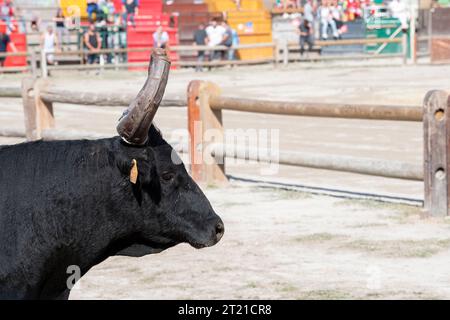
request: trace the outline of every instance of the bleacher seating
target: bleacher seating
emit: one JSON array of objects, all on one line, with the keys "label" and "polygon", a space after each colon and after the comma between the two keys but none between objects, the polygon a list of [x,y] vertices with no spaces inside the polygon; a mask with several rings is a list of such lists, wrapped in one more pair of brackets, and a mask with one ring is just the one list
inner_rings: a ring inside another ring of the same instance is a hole
[{"label": "bleacher seating", "polygon": [[[162,0],[141,0],[139,7],[139,15],[135,17],[136,27],[129,26],[127,29],[127,45],[129,48],[144,47],[153,47],[153,33],[157,30],[158,26],[162,25],[164,30],[169,34],[169,46],[179,45],[178,34],[177,19],[171,18],[171,16],[167,14],[163,14],[162,7],[163,7]],[[150,49],[149,51],[139,52],[130,52],[128,55],[128,62],[143,62],[148,61],[150,54]],[[172,51],[170,54],[170,58],[172,62],[180,60],[177,52]],[[130,70],[141,70],[146,68],[130,67]]]},{"label": "bleacher seating", "polygon": [[[153,34],[157,29],[160,24],[169,35],[169,46],[179,45],[177,19],[168,14],[163,14],[163,0],[140,0],[139,3],[138,13],[135,17],[136,26],[127,26],[127,47],[131,48],[144,47],[153,47]],[[87,17],[86,8],[86,0],[61,0],[61,5],[66,13],[70,6],[78,6],[80,9],[80,13],[85,25]],[[150,55],[150,50],[143,52],[128,52],[128,62],[148,62]],[[114,0],[116,13],[122,13],[122,0]],[[170,57],[173,62],[179,60],[179,55],[175,52],[171,52]],[[140,68],[133,67],[129,70],[142,70],[146,67]]]}]

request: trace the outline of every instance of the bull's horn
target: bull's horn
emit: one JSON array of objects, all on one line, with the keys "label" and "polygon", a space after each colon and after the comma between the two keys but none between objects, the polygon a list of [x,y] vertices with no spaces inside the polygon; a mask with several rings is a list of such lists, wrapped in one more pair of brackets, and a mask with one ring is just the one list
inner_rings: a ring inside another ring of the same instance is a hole
[{"label": "bull's horn", "polygon": [[136,97],[122,116],[117,127],[117,131],[124,141],[133,145],[142,145],[146,143],[149,129],[164,94],[170,68],[170,62],[164,50],[160,49],[155,49],[152,54],[148,72],[148,77],[143,87]]}]

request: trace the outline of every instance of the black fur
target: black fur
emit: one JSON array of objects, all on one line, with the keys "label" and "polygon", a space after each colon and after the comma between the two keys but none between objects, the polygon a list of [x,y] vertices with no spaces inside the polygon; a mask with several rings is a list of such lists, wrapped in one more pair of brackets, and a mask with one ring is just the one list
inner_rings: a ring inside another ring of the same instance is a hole
[{"label": "black fur", "polygon": [[[82,276],[92,267],[110,256],[120,254],[136,256],[160,251],[186,241],[195,247],[214,245],[218,240],[216,226],[222,222],[214,212],[205,196],[187,173],[183,165],[171,163],[171,155],[173,150],[164,140],[158,131],[152,126],[150,130],[148,144],[144,147],[127,146],[119,137],[93,141],[77,141],[33,142],[0,148],[0,299],[67,299],[69,292],[66,283],[68,277],[67,268],[72,265],[80,266]],[[137,184],[133,185],[129,182],[130,167],[133,159],[137,160],[139,172]]]}]

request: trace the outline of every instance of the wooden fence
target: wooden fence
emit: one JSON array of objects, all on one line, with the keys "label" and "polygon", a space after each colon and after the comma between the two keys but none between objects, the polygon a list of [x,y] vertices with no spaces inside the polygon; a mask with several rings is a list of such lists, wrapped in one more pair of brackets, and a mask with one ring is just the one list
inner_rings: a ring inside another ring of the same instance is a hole
[{"label": "wooden fence", "polygon": [[[425,208],[431,216],[445,216],[450,214],[448,201],[450,194],[448,169],[450,162],[450,101],[448,93],[441,91],[431,91],[425,98],[423,107],[417,106],[406,107],[401,106],[303,103],[291,102],[254,100],[222,97],[218,86],[210,82],[192,81],[188,89],[188,126],[191,139],[189,148],[192,173],[194,180],[205,183],[227,183],[227,178],[224,158],[229,157],[268,162],[276,161],[281,164],[340,171],[395,178],[424,181],[425,197]],[[397,161],[313,154],[291,151],[282,151],[274,156],[269,150],[262,152],[226,145],[222,114],[222,110],[229,110],[284,115],[399,121],[423,121],[424,133],[424,160],[423,165]],[[214,130],[215,134],[213,139],[204,138],[212,135],[207,130]]]},{"label": "wooden fence", "polygon": [[[352,104],[327,104],[240,99],[221,96],[219,87],[213,83],[200,81],[193,81],[189,84],[187,101],[176,99],[163,99],[161,106],[188,107],[188,128],[191,138],[189,148],[192,174],[195,180],[206,183],[226,183],[227,179],[225,163],[225,158],[230,157],[283,164],[314,168],[342,171],[371,175],[420,181],[424,181],[424,200],[426,212],[434,216],[449,216],[450,178],[448,172],[450,161],[450,95],[443,91],[431,91],[425,97],[423,106],[396,106]],[[272,158],[273,152],[260,152],[234,146],[227,146],[224,141],[224,126],[222,120],[222,110],[230,110],[282,115],[344,118],[359,119],[423,122],[424,147],[423,166],[405,162],[342,156],[324,156],[292,151],[281,151]],[[38,79],[31,77],[23,80],[20,96],[22,97],[25,117],[25,133],[28,140],[45,139],[74,139],[85,137],[94,139],[105,137],[97,133],[62,131],[56,128],[54,114],[54,103],[65,103],[89,105],[123,107],[129,105],[135,95],[115,93],[106,94],[69,91],[51,87],[46,79]],[[18,90],[13,88],[3,88],[0,92],[0,96],[18,97]],[[0,135],[7,135],[21,134],[17,130],[1,128]],[[206,140],[207,131],[213,129],[217,134],[212,141]],[[200,122],[200,134],[196,133]]]},{"label": "wooden fence", "polygon": [[[135,94],[119,93],[101,93],[81,91],[70,91],[51,87],[47,79],[30,77],[23,80],[20,96],[23,102],[25,123],[25,130],[24,134],[28,140],[39,140],[37,139],[52,140],[77,139],[83,138],[98,139],[106,136],[93,132],[66,130],[57,130],[54,115],[54,103],[62,103],[83,105],[127,107],[135,97]],[[160,106],[163,107],[181,107],[186,106],[186,101],[178,99],[163,99]],[[17,90],[10,88],[3,91],[4,96],[12,96],[17,97]],[[15,129],[8,130],[4,129],[4,135],[14,135],[14,133],[21,134]],[[2,93],[0,89],[0,97]]]},{"label": "wooden fence", "polygon": [[[286,66],[290,61],[297,60],[319,61],[334,60],[352,60],[390,58],[401,58],[405,64],[407,57],[406,43],[404,39],[395,38],[393,39],[351,39],[320,41],[316,41],[316,45],[321,47],[330,46],[349,46],[357,44],[365,45],[377,43],[384,45],[391,43],[401,43],[404,49],[402,53],[398,54],[357,54],[325,56],[320,55],[299,59],[290,59],[290,53],[294,50],[298,50],[300,46],[296,43],[275,43],[275,42],[251,44],[243,44],[231,47],[221,46],[209,47],[211,46],[173,46],[168,49],[173,52],[224,51],[263,48],[272,48],[274,56],[267,58],[244,60],[200,61],[175,61],[171,64],[181,67],[219,67],[229,65],[277,64],[282,63]],[[144,67],[149,66],[147,62],[140,62],[120,63],[118,59],[119,55],[131,52],[145,52],[154,49],[147,47],[140,47],[138,48],[125,48],[103,49],[96,52],[98,54],[110,54],[116,57],[115,62],[108,64],[95,64],[91,65],[83,64],[48,65],[46,57],[50,54],[53,54],[57,61],[59,57],[78,56],[82,62],[89,52],[85,50],[61,51],[53,53],[46,53],[42,51],[17,52],[0,53],[0,56],[27,56],[30,65],[19,67],[0,67],[0,72],[30,72],[35,76],[40,75],[45,78],[51,70],[65,70],[120,69],[134,67]],[[40,70],[38,70],[38,61],[39,65]]]}]

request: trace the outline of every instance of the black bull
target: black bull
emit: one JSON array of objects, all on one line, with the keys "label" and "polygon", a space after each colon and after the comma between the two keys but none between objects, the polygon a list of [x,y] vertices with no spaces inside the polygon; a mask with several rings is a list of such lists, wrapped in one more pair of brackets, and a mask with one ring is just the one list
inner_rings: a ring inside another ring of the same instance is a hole
[{"label": "black bull", "polygon": [[[197,248],[214,245],[223,235],[223,224],[200,189],[187,173],[183,164],[172,161],[172,149],[152,126],[147,146],[135,147],[127,145],[119,137],[94,141],[64,141],[27,143],[0,148],[0,298],[56,298],[69,293],[66,281],[69,276],[67,272],[69,266],[79,266],[82,275],[92,267],[110,256],[119,254],[137,256],[158,252],[185,241]],[[138,179],[136,184],[130,183],[130,162],[135,158],[138,166]]]},{"label": "black bull", "polygon": [[184,166],[170,145],[166,143],[157,129],[151,124],[144,145],[131,145],[120,137],[91,141],[83,140],[79,141],[31,142],[0,148],[0,299],[41,299],[68,298],[70,291],[69,277],[71,270],[80,270],[80,277],[95,265],[114,255],[139,256],[158,252],[184,242],[198,248],[215,245],[221,238],[225,230],[222,221],[215,213],[208,200],[186,171]]}]

